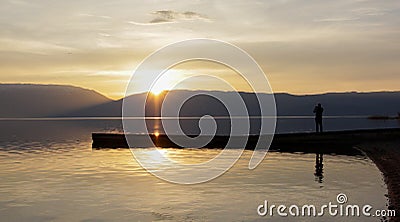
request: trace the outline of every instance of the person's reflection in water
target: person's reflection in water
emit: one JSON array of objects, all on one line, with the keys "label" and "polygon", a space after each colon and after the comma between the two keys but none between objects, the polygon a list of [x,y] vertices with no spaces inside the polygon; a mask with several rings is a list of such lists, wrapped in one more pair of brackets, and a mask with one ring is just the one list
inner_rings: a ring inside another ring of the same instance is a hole
[{"label": "person's reflection in water", "polygon": [[321,153],[317,153],[316,156],[316,160],[315,171],[314,176],[315,174],[315,181],[317,181],[319,183],[323,183],[323,177],[324,179],[323,172],[323,154]]}]

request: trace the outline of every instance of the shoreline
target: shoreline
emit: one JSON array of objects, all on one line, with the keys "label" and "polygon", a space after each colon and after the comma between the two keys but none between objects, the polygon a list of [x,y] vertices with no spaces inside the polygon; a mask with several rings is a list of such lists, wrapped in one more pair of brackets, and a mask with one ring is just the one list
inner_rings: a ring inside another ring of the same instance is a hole
[{"label": "shoreline", "polygon": [[385,141],[380,142],[364,143],[355,147],[365,153],[366,156],[371,159],[381,172],[383,174],[384,180],[388,190],[388,195],[389,203],[388,210],[396,210],[396,216],[389,219],[390,222],[400,222],[400,218],[398,214],[400,213],[400,171],[399,167],[400,161],[400,139],[397,140]]}]

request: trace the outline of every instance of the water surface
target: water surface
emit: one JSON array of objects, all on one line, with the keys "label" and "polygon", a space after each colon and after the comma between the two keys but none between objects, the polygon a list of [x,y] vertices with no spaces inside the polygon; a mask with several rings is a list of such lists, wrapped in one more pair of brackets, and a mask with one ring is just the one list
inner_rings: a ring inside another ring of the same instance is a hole
[{"label": "water surface", "polygon": [[[377,168],[370,160],[362,156],[345,156],[323,155],[322,173],[316,165],[316,154],[269,153],[259,167],[251,171],[246,168],[253,151],[247,151],[233,168],[222,176],[210,182],[196,185],[178,185],[163,181],[149,174],[139,166],[128,149],[92,150],[90,133],[94,131],[117,130],[120,123],[116,120],[66,120],[62,121],[1,121],[0,152],[0,217],[2,221],[267,221],[294,221],[295,218],[261,217],[257,215],[256,208],[265,200],[277,204],[311,204],[320,205],[335,201],[337,193],[345,193],[349,198],[349,202],[362,205],[369,204],[377,208],[385,209],[387,201],[384,195],[387,191]],[[171,158],[184,162],[196,162],[206,160],[218,154],[221,150],[164,149]],[[379,221],[379,218],[345,218],[346,221]],[[325,217],[323,221],[343,221],[343,218]],[[155,149],[142,149],[144,154],[150,154]],[[305,218],[306,221],[321,221],[321,218]]]}]

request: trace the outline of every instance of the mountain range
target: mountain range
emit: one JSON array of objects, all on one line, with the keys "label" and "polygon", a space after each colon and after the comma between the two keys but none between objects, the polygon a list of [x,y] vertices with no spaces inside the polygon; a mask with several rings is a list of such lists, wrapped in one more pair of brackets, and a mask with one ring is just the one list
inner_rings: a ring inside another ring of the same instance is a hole
[{"label": "mountain range", "polygon": [[112,100],[94,91],[73,86],[57,85],[47,85],[25,84],[0,84],[0,117],[8,117],[12,118],[17,117],[48,117],[83,109],[102,104],[108,103]]},{"label": "mountain range", "polygon": [[[0,84],[0,118],[36,117],[120,117],[121,113],[123,100],[113,100],[95,91],[73,86],[57,85],[11,84]],[[330,93],[310,95],[293,95],[285,93],[274,93],[278,116],[306,116],[313,115],[313,107],[320,102],[325,108],[324,114],[332,116],[355,115],[386,115],[393,116],[400,112],[400,92],[371,92],[366,93],[348,92],[344,93]],[[160,111],[156,108],[160,106],[166,94],[169,102],[165,104],[167,110],[176,106],[177,102],[184,98],[199,94],[186,101],[180,111],[180,116],[200,116],[204,115],[227,116],[228,112],[224,105],[216,99],[203,94],[219,95],[226,98],[234,98],[235,92],[203,91],[176,90],[158,96],[150,95],[146,104],[146,116],[158,116]],[[256,94],[241,92],[240,95],[245,103],[250,115],[255,116],[260,115]],[[133,106],[133,116],[140,116],[140,102],[148,95],[145,93],[129,95],[127,98]],[[269,95],[260,93],[259,98],[265,98]]]}]

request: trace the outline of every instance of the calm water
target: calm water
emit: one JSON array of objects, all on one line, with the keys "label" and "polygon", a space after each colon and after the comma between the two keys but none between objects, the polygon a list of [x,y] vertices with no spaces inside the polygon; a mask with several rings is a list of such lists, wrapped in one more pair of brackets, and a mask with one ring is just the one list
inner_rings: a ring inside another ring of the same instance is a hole
[{"label": "calm water", "polygon": [[[94,131],[110,131],[119,129],[120,125],[119,120],[49,120],[47,121],[0,121],[0,221],[267,221],[286,221],[295,218],[259,217],[256,212],[257,207],[266,200],[275,204],[313,204],[317,206],[336,201],[336,195],[342,192],[348,195],[350,204],[370,204],[376,209],[386,209],[386,189],[379,171],[371,161],[361,156],[340,156],[324,155],[322,176],[315,166],[315,154],[269,153],[260,166],[251,172],[247,167],[252,151],[246,151],[237,164],[224,175],[210,182],[196,185],[178,185],[165,182],[150,175],[137,164],[128,149],[104,150],[92,150],[90,133]],[[190,150],[164,149],[171,158],[185,162],[195,162],[206,160],[218,154],[219,150]],[[379,221],[378,218],[339,218],[325,217],[322,221]],[[321,221],[321,218],[300,218],[304,221]],[[142,149],[144,155],[151,153],[155,149]]]}]

